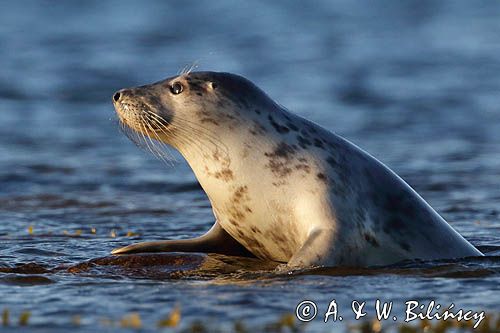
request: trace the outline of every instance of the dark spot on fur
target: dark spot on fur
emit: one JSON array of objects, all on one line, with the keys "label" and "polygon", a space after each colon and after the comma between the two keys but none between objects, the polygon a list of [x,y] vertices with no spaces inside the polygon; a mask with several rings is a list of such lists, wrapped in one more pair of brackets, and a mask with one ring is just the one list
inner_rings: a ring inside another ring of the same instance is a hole
[{"label": "dark spot on fur", "polygon": [[252,227],[250,228],[253,233],[261,233],[261,231],[254,226],[250,226]]},{"label": "dark spot on fur", "polygon": [[324,148],[323,142],[320,140],[316,138],[314,140],[314,144],[315,146],[320,148]]},{"label": "dark spot on fur", "polygon": [[306,149],[308,145],[309,147],[311,144],[311,142],[307,139],[300,135],[297,135],[297,139],[300,147]]},{"label": "dark spot on fur", "polygon": [[218,100],[217,101],[217,106],[220,108],[222,108],[226,107],[227,103],[225,100],[221,99],[220,99]]},{"label": "dark spot on fur", "polygon": [[315,176],[317,176],[317,178],[324,182],[326,182],[327,178],[326,175],[322,174],[324,173],[319,173]]},{"label": "dark spot on fur", "polygon": [[231,200],[232,204],[227,207],[227,211],[230,217],[229,221],[233,224],[236,225],[245,221],[246,214],[253,212],[247,204],[249,200],[248,193],[248,188],[245,184],[245,186],[240,186],[236,188],[232,196]]},{"label": "dark spot on fur", "polygon": [[266,153],[264,154],[268,157],[272,157],[289,158],[296,153],[293,147],[284,142],[280,142],[273,151],[272,153]]},{"label": "dark spot on fur", "polygon": [[299,164],[295,165],[295,167],[297,170],[302,170],[307,173],[310,173],[310,169],[311,169],[309,165],[307,164]]},{"label": "dark spot on fur", "polygon": [[312,125],[311,124],[307,124],[306,127],[309,132],[310,133],[314,134],[318,132],[317,131],[316,128]]},{"label": "dark spot on fur", "polygon": [[190,90],[192,91],[199,92],[203,92],[205,90],[204,86],[204,82],[196,81],[191,81],[189,85]]},{"label": "dark spot on fur", "polygon": [[242,105],[246,108],[250,107],[249,106],[249,105],[246,99],[242,97],[239,97],[238,100],[240,104],[241,105]]},{"label": "dark spot on fur", "polygon": [[335,152],[342,148],[338,143],[334,143],[334,142],[329,141],[326,143],[329,148],[330,153],[331,152]]},{"label": "dark spot on fur", "polygon": [[239,220],[243,220],[245,218],[245,214],[239,210],[235,208],[235,209],[230,212],[231,216],[236,219]]},{"label": "dark spot on fur", "polygon": [[235,220],[230,218],[230,219],[227,220],[233,225],[238,226],[239,224],[239,222]]},{"label": "dark spot on fur", "polygon": [[365,233],[364,236],[365,240],[371,245],[374,247],[380,247],[380,245],[376,239],[371,235],[367,233]]},{"label": "dark spot on fur", "polygon": [[259,123],[255,121],[252,127],[249,130],[250,133],[255,136],[258,135],[262,135],[266,133],[267,131],[267,129]]},{"label": "dark spot on fur", "polygon": [[297,131],[300,129],[297,126],[290,122],[287,122],[286,125],[287,126],[293,131]]},{"label": "dark spot on fur", "polygon": [[327,163],[333,168],[336,169],[340,166],[339,165],[335,159],[331,156],[330,156],[326,159]]},{"label": "dark spot on fur", "polygon": [[265,153],[265,156],[269,158],[269,162],[267,165],[275,175],[282,178],[286,176],[292,172],[290,165],[291,160],[293,156],[296,152],[296,148],[285,143],[281,141],[271,153]]},{"label": "dark spot on fur", "polygon": [[283,134],[287,133],[291,130],[288,127],[284,126],[281,125],[276,122],[272,116],[273,115],[268,115],[268,118],[270,122],[273,127],[278,133]]},{"label": "dark spot on fur", "polygon": [[[292,172],[292,169],[288,166],[286,162],[284,162],[276,160],[270,160],[267,166],[268,166],[275,175],[282,178],[288,175]],[[281,183],[275,182],[272,184],[277,186]]]},{"label": "dark spot on fur", "polygon": [[373,200],[378,206],[379,204],[385,213],[386,211],[386,217],[382,222],[382,228],[384,232],[394,235],[403,234],[407,237],[412,236],[408,234],[412,231],[410,231],[404,221],[408,219],[412,221],[418,219],[418,210],[417,205],[411,196],[411,194],[404,191],[394,191],[396,192],[387,193],[386,195],[374,194]]},{"label": "dark spot on fur", "polygon": [[223,113],[223,116],[228,119],[230,120],[234,120],[237,118],[233,115],[228,113]]},{"label": "dark spot on fur", "polygon": [[310,134],[304,129],[301,129],[300,131],[300,135],[301,134],[306,138],[310,138]]},{"label": "dark spot on fur", "polygon": [[227,182],[233,179],[234,178],[232,170],[225,168],[227,169],[223,169],[214,173],[214,177],[217,179],[223,180],[223,181]]},{"label": "dark spot on fur", "polygon": [[211,118],[202,118],[199,120],[203,123],[210,123],[215,125],[217,126],[220,124],[217,121]]},{"label": "dark spot on fur", "polygon": [[217,150],[212,153],[212,157],[215,161],[219,161],[221,158],[221,156],[219,150]]},{"label": "dark spot on fur", "polygon": [[200,122],[205,123],[209,123],[213,124],[217,126],[219,125],[218,121],[214,119],[212,113],[209,112],[205,110],[203,110],[198,112],[197,113],[197,114],[200,120]]},{"label": "dark spot on fur", "polygon": [[248,186],[244,185],[246,186],[239,186],[236,190],[233,195],[233,202],[235,203],[239,203],[243,197],[243,196],[247,194],[248,190]]},{"label": "dark spot on fur", "polygon": [[200,92],[195,93],[199,96],[200,96],[204,95]]}]

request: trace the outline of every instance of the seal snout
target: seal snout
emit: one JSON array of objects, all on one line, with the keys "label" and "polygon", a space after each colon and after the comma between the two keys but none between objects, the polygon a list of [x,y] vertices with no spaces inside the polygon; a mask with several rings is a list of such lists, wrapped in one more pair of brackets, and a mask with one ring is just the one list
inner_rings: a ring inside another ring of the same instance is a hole
[{"label": "seal snout", "polygon": [[137,128],[144,121],[140,116],[141,112],[139,111],[144,108],[143,104],[134,97],[132,89],[120,89],[113,94],[112,99],[113,104],[118,115],[120,120],[125,124],[134,128]]},{"label": "seal snout", "polygon": [[159,136],[164,134],[172,119],[172,113],[166,109],[156,91],[145,86],[140,87],[119,89],[112,96],[112,101],[117,115],[122,125],[124,125],[139,133],[148,136],[162,140]]},{"label": "seal snout", "polygon": [[131,89],[120,89],[113,94],[112,99],[114,103],[117,103],[122,102],[125,97],[133,95]]}]

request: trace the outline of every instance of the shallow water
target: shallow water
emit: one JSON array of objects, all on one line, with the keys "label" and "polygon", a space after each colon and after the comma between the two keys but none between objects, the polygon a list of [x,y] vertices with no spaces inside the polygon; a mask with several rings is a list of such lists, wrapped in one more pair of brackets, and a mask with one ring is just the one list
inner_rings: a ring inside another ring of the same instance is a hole
[{"label": "shallow water", "polygon": [[[369,2],[357,5],[349,1],[304,3],[280,5],[269,2],[220,1],[209,5],[195,1],[173,2],[151,1],[147,4],[126,1],[58,3],[42,2],[0,4],[0,296],[0,309],[8,308],[14,319],[23,311],[31,311],[30,328],[49,331],[76,329],[72,317],[81,316],[79,330],[114,329],[103,324],[102,317],[116,322],[128,313],[139,312],[145,331],[156,329],[156,322],[179,304],[182,309],[182,324],[197,320],[224,326],[237,319],[253,324],[274,320],[282,314],[293,312],[301,299],[315,300],[323,312],[333,297],[347,313],[352,300],[393,300],[398,314],[402,312],[405,300],[416,299],[492,313],[499,313],[500,251],[500,74],[500,3],[459,4],[443,1]],[[120,88],[153,82],[174,74],[197,60],[200,69],[234,72],[249,78],[287,108],[351,140],[391,167],[419,192],[456,229],[488,255],[484,258],[472,258],[449,262],[412,262],[381,269],[323,269],[285,274],[273,273],[273,264],[218,256],[171,254],[152,256],[108,258],[110,249],[136,241],[192,237],[205,231],[214,223],[209,203],[182,157],[174,167],[168,167],[138,149],[119,132],[111,102],[112,93]],[[324,326],[319,317],[307,327],[320,330],[346,326],[344,321]]]}]

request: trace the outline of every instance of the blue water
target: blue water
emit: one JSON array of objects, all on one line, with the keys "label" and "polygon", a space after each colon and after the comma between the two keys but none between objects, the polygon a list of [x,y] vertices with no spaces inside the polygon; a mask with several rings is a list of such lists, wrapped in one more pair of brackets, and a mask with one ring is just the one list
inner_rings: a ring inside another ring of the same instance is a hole
[{"label": "blue water", "polygon": [[[436,301],[491,314],[500,312],[500,38],[500,2],[405,1],[325,1],[308,2],[236,1],[101,1],[71,2],[31,1],[0,3],[0,310],[9,309],[13,327],[22,311],[32,312],[26,330],[121,331],[119,320],[133,311],[141,315],[143,331],[155,331],[157,322],[178,305],[182,308],[181,330],[197,319],[227,328],[239,318],[250,325],[259,325],[294,311],[301,299],[313,299],[324,309],[334,297],[342,309],[349,309],[352,300],[394,300],[400,313],[406,300]],[[111,101],[114,90],[157,81],[194,64],[201,70],[231,71],[251,79],[279,103],[356,143],[396,171],[462,234],[489,256],[484,260],[418,264],[373,272],[328,270],[277,277],[265,264],[217,256],[164,256],[116,261],[105,258],[112,248],[138,241],[193,237],[206,231],[214,222],[209,202],[180,154],[174,167],[168,167],[133,145],[119,131]],[[318,318],[308,325],[309,330],[332,329]],[[333,327],[346,328],[346,320]]]}]

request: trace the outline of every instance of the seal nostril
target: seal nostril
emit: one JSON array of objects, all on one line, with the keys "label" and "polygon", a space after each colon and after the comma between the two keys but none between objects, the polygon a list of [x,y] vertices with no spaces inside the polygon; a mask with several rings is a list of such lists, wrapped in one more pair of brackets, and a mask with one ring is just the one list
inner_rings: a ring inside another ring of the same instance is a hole
[{"label": "seal nostril", "polygon": [[121,95],[120,92],[116,92],[113,96],[113,100],[116,102],[118,102],[118,99],[119,101]]}]

